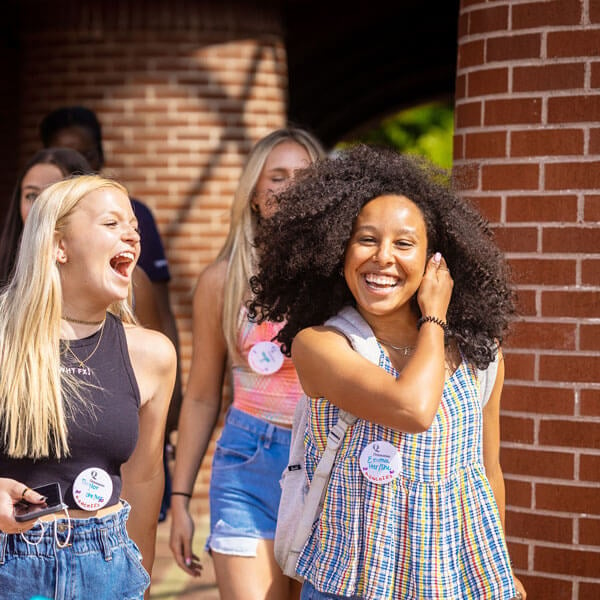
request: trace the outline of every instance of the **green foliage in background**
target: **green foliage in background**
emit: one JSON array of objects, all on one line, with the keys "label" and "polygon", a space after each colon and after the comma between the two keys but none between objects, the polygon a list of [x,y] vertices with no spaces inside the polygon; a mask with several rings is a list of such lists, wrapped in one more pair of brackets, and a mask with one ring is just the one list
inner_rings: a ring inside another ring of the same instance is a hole
[{"label": "green foliage in background", "polygon": [[404,110],[383,120],[378,127],[363,133],[357,137],[340,142],[337,147],[341,149],[358,143],[362,143],[389,146],[401,152],[423,155],[439,166],[449,170],[452,166],[452,144],[454,115],[452,103],[432,103]]}]

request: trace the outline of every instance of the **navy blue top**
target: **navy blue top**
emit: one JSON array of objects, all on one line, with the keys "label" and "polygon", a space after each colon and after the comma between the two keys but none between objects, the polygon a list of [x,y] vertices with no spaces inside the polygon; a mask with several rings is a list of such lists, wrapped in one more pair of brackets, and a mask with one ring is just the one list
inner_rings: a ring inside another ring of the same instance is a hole
[{"label": "navy blue top", "polygon": [[[56,482],[60,484],[64,502],[71,508],[79,508],[73,499],[72,486],[75,479],[83,470],[94,467],[103,469],[110,475],[113,485],[112,496],[106,506],[114,504],[119,500],[122,486],[120,470],[122,464],[128,460],[136,446],[139,430],[138,415],[140,404],[140,393],[129,357],[123,323],[115,316],[108,313],[103,329],[86,338],[70,341],[70,348],[84,364],[83,369],[66,348],[66,344],[61,341],[62,367],[83,383],[81,391],[90,406],[82,406],[80,402],[74,401],[72,415],[67,414],[68,438],[70,456],[62,459],[46,458],[37,460],[8,458],[4,453],[0,453],[0,476],[16,479],[33,488],[47,483]],[[87,359],[95,348],[102,333],[102,338],[93,355]]]},{"label": "navy blue top", "polygon": [[134,198],[130,198],[135,215],[137,219],[140,232],[141,242],[141,251],[138,263],[148,276],[150,280],[154,282],[167,281],[171,279],[167,260],[161,238],[155,220],[151,211],[147,206],[140,201]]}]

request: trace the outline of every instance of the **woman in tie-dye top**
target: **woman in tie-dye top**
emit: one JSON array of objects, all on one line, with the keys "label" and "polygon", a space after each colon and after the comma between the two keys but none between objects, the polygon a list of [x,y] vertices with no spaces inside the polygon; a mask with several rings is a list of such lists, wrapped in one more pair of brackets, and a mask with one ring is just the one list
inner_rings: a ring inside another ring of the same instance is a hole
[{"label": "woman in tie-dye top", "polygon": [[[256,238],[263,256],[253,286],[256,296],[249,312],[274,321],[287,319],[278,336],[284,352],[291,352],[303,389],[311,399],[305,440],[306,475],[311,479],[341,408],[359,417],[346,433],[332,470],[321,513],[299,557],[295,570],[305,579],[301,597],[306,600],[338,598],[438,600],[507,600],[526,596],[521,583],[513,577],[503,532],[504,483],[499,461],[499,404],[505,368],[498,347],[514,310],[505,264],[480,216],[448,188],[444,175],[426,162],[387,151],[358,147],[308,168],[280,198],[280,210]],[[365,321],[379,346],[378,365],[359,354],[338,330],[320,325],[342,309]],[[492,394],[482,408],[479,389],[485,379],[491,380]]]},{"label": "woman in tie-dye top", "polygon": [[301,389],[292,363],[272,340],[283,324],[249,322],[245,304],[250,298],[249,282],[255,263],[254,235],[258,224],[276,212],[275,194],[285,187],[296,173],[324,155],[321,145],[308,133],[298,128],[273,131],[254,146],[244,167],[231,209],[230,232],[218,257],[199,276],[193,299],[193,351],[189,379],[179,418],[177,454],[173,478],[171,548],[179,566],[193,576],[201,575],[201,564],[192,551],[193,525],[189,505],[195,480],[220,414],[223,382],[227,377],[233,399],[214,453],[209,492],[211,518],[210,535],[206,545],[212,556],[221,597],[230,599],[287,600],[293,592],[293,583],[276,565],[273,553],[273,542],[280,495],[279,479],[287,463],[293,414]]}]

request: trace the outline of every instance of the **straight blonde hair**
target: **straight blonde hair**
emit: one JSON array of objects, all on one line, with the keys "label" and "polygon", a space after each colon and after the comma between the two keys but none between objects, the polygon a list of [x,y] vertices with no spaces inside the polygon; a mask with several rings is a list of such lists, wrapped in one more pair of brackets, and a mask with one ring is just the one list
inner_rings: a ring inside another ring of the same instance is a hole
[{"label": "straight blonde hair", "polygon": [[[112,188],[127,194],[126,190],[120,183],[95,175],[86,175],[57,182],[42,192],[33,205],[25,225],[13,276],[0,295],[0,417],[3,452],[13,458],[65,457],[69,454],[67,422],[67,415],[72,415],[78,400],[85,407],[79,384],[70,375],[61,373],[60,346],[60,324],[62,304],[62,291],[59,271],[56,261],[60,233],[65,229],[73,212],[82,198],[99,189]],[[112,304],[108,309],[126,322],[135,322],[128,300]]]},{"label": "straight blonde hair", "polygon": [[325,152],[318,140],[307,131],[297,128],[284,128],[272,132],[257,142],[250,152],[236,190],[231,208],[229,233],[216,260],[227,260],[228,264],[224,293],[224,300],[222,324],[229,355],[239,360],[238,339],[242,303],[247,299],[249,291],[249,281],[254,272],[255,265],[254,246],[254,237],[257,217],[250,207],[256,185],[268,157],[274,147],[283,142],[290,141],[296,142],[306,150],[312,162],[325,156]]}]

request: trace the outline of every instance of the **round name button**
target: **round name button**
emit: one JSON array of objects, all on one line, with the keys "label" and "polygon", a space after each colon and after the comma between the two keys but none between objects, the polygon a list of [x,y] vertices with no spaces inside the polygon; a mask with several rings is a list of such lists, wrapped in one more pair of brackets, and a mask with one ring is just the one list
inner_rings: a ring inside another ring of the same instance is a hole
[{"label": "round name button", "polygon": [[73,497],[76,503],[81,509],[89,511],[95,511],[105,506],[111,499],[113,488],[113,483],[108,473],[101,468],[91,467],[81,472],[76,478],[73,484]]},{"label": "round name button", "polygon": [[248,361],[249,365],[254,372],[264,375],[269,375],[277,372],[282,366],[284,361],[284,357],[279,346],[271,341],[262,341],[253,345],[250,350],[248,356]]},{"label": "round name button", "polygon": [[399,454],[395,446],[385,441],[377,441],[371,443],[364,448],[360,456],[360,466],[362,474],[371,482],[375,484],[382,485],[390,482],[399,476],[401,463]]}]

